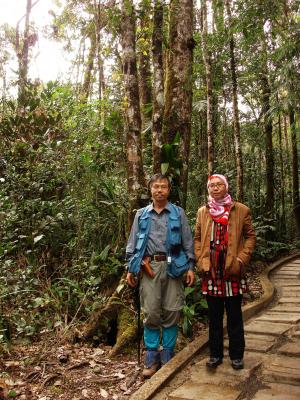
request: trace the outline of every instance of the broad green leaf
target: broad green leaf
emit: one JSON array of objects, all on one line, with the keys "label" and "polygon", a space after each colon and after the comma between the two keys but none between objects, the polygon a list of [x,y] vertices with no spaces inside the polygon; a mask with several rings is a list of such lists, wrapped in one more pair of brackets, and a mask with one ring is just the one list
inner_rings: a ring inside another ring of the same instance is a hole
[{"label": "broad green leaf", "polygon": [[167,172],[169,168],[169,163],[162,163],[161,166],[161,173],[165,175]]}]

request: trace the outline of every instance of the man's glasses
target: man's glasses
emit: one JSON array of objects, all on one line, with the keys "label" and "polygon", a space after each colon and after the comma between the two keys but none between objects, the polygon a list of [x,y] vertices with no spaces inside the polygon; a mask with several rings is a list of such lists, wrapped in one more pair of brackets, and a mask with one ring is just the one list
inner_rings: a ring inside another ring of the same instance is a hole
[{"label": "man's glasses", "polygon": [[222,183],[211,183],[207,186],[210,188],[216,188],[214,187],[221,188],[224,186],[226,186]]},{"label": "man's glasses", "polygon": [[170,187],[169,186],[165,184],[160,184],[162,185],[158,184],[153,184],[152,187],[154,190],[160,190],[158,189],[166,190]]}]

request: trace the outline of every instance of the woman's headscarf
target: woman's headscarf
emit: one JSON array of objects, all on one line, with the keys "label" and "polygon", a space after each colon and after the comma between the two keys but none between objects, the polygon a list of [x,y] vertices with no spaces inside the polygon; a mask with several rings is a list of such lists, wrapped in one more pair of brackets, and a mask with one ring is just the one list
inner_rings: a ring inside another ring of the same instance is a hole
[{"label": "woman's headscarf", "polygon": [[[224,197],[223,198],[218,200],[214,199],[210,194],[208,197],[208,202],[209,212],[214,220],[217,222],[219,222],[227,225],[228,221],[229,211],[233,201],[230,195],[231,194],[226,193]],[[208,178],[207,187],[209,189],[209,185],[212,178],[219,178],[224,183],[226,190],[226,192],[228,192],[228,187],[229,187],[227,179],[224,175],[218,174],[213,174]]]}]

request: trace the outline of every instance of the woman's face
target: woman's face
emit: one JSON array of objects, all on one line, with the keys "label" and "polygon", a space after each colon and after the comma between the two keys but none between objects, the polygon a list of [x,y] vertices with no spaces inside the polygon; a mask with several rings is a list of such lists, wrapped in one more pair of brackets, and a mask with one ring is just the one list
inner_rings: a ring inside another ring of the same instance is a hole
[{"label": "woman's face", "polygon": [[224,198],[227,193],[226,187],[222,180],[218,177],[214,177],[209,181],[208,190],[209,194],[216,200],[220,200]]}]

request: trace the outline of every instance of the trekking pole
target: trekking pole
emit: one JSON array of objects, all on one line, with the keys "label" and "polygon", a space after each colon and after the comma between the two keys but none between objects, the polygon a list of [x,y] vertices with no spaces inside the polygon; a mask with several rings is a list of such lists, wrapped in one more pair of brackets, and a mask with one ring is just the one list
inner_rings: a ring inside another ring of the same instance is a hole
[{"label": "trekking pole", "polygon": [[139,278],[136,286],[134,289],[134,294],[135,302],[137,310],[137,342],[138,340],[137,347],[138,364],[140,367],[141,359],[141,344],[140,346],[141,338],[141,308],[139,291],[140,285],[140,281]]}]

